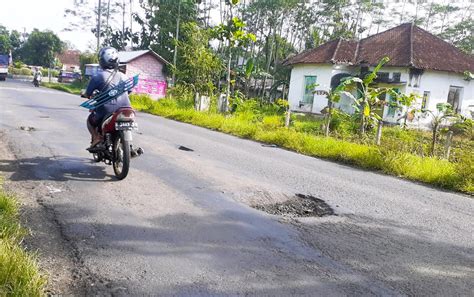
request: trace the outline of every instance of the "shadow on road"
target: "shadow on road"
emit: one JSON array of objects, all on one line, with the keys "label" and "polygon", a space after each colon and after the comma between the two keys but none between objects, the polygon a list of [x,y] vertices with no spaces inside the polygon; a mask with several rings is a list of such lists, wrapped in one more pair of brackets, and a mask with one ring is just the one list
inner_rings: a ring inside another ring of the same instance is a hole
[{"label": "shadow on road", "polygon": [[112,175],[106,174],[106,165],[93,162],[92,160],[81,158],[62,156],[54,157],[40,157],[12,160],[0,160],[0,172],[12,172],[10,179],[13,181],[43,181],[47,180],[52,181],[94,181],[98,182],[111,181],[115,180]]},{"label": "shadow on road", "polygon": [[[129,272],[125,275],[139,276],[145,266],[160,266],[161,262],[173,261],[177,266],[150,269],[157,274],[175,273],[179,275],[180,271],[192,271],[196,267],[201,267],[207,272],[206,277],[199,282],[200,275],[188,274],[188,281],[180,279],[175,282],[152,285],[153,289],[166,294],[189,295],[225,295],[242,294],[271,296],[310,295],[313,289],[315,294],[342,289],[355,295],[381,294],[375,287],[379,286],[391,293],[413,295],[450,296],[468,296],[473,289],[472,277],[474,272],[471,247],[441,241],[421,234],[428,230],[420,230],[414,226],[400,225],[393,221],[379,220],[370,225],[365,223],[345,223],[323,222],[303,228],[312,233],[312,240],[305,236],[304,241],[314,248],[316,252],[322,251],[323,257],[314,257],[305,247],[301,250],[297,246],[304,246],[295,238],[293,243],[264,229],[264,219],[258,221],[257,216],[237,217],[234,211],[225,211],[201,216],[184,213],[164,214],[149,218],[146,224],[131,211],[127,215],[127,223],[118,217],[109,219],[118,223],[87,223],[79,220],[87,210],[65,204],[61,206],[61,213],[65,212],[67,236],[73,239],[87,241],[88,246],[100,251],[98,257],[107,257],[109,262],[121,267],[126,266]],[[130,281],[122,283],[123,287],[140,289],[141,284],[132,276]],[[364,276],[359,279],[344,278],[344,274]],[[343,278],[326,278],[325,273],[336,275]],[[225,285],[214,282],[219,279],[225,279]],[[241,286],[242,282],[246,284],[245,290]],[[152,292],[141,292],[146,295]]]}]

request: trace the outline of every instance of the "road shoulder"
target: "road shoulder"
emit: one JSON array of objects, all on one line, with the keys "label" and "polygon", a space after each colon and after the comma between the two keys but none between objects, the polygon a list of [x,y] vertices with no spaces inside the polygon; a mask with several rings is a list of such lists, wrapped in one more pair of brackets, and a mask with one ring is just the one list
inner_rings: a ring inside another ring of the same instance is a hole
[{"label": "road shoulder", "polygon": [[[30,230],[30,235],[26,237],[24,244],[27,250],[36,253],[41,268],[48,278],[48,283],[46,289],[47,295],[84,295],[87,283],[84,279],[84,274],[81,270],[78,256],[71,244],[62,236],[62,232],[59,224],[56,220],[54,212],[46,207],[42,202],[42,198],[48,194],[47,189],[44,184],[40,181],[29,180],[27,176],[21,179],[18,178],[20,166],[9,146],[8,138],[5,132],[0,130],[0,173],[5,177],[5,190],[13,192],[17,195],[21,205],[21,220],[23,225]],[[16,177],[12,180],[14,173]]]}]

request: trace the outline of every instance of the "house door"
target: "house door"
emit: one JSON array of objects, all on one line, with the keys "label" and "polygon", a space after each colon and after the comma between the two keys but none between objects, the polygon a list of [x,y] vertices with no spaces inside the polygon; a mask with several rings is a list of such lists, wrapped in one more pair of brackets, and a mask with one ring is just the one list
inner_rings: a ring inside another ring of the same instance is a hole
[{"label": "house door", "polygon": [[304,76],[304,84],[303,97],[299,104],[301,109],[304,111],[311,111],[313,106],[314,96],[314,91],[316,87],[316,83],[317,77],[315,76]]}]

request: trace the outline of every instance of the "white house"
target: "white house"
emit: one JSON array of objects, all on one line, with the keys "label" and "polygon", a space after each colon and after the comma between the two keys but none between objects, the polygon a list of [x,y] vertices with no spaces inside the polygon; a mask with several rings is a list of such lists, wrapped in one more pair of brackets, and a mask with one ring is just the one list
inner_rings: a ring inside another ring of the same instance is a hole
[{"label": "white house", "polygon": [[[452,45],[411,23],[406,23],[386,31],[373,35],[361,40],[349,40],[339,39],[328,42],[316,48],[305,51],[287,60],[286,64],[292,66],[289,93],[289,102],[291,110],[314,113],[319,114],[328,104],[325,95],[314,94],[313,89],[307,87],[313,84],[318,84],[315,90],[329,90],[339,84],[341,78],[373,69],[383,57],[388,56],[391,60],[380,70],[376,83],[380,86],[390,86],[405,94],[415,93],[419,94],[418,106],[432,110],[436,110],[437,103],[450,103],[456,112],[471,118],[474,111],[474,81],[467,80],[463,72],[468,71],[474,74],[474,57],[464,53]],[[402,116],[402,112],[394,108],[385,107],[383,111],[384,121],[394,123]],[[348,113],[353,113],[353,103],[347,98],[342,98],[336,107]],[[386,100],[391,100],[387,94]]]}]

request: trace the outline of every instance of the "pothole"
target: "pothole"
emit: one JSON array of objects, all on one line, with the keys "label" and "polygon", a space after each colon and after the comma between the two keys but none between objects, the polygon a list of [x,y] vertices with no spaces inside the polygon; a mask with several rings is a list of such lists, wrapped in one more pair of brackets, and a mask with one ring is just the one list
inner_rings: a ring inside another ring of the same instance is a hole
[{"label": "pothole", "polygon": [[253,205],[253,207],[259,210],[264,211],[270,214],[275,215],[279,215],[295,217],[320,217],[332,215],[335,215],[333,209],[323,200],[310,195],[298,194],[286,201],[272,204]]}]

